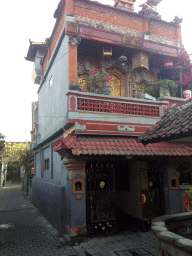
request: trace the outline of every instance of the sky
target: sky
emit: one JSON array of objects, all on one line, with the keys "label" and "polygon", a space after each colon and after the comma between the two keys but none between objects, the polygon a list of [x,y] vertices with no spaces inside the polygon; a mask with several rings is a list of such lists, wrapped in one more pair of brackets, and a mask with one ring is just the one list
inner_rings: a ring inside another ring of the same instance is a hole
[{"label": "sky", "polygon": [[[25,60],[29,46],[29,39],[38,42],[42,42],[51,35],[56,20],[53,17],[54,12],[57,7],[60,0],[10,0],[8,1],[1,1],[0,6],[0,10],[1,38],[0,42],[1,50],[1,78],[0,91],[1,95],[0,102],[0,115],[1,119],[0,124],[0,132],[6,136],[6,141],[20,142],[29,141],[31,140],[30,130],[32,130],[31,117],[31,102],[37,100],[37,92],[39,85],[33,83],[31,78],[32,76],[33,63]],[[157,9],[163,20],[168,21],[172,21],[176,15],[177,17],[183,18],[182,29],[182,36],[184,45],[189,54],[192,53],[192,40],[190,35],[192,20],[191,10],[192,4],[191,0],[162,0]],[[112,5],[114,4],[114,0],[96,0],[103,4]],[[141,10],[138,6],[147,0],[136,0],[135,11]]]}]

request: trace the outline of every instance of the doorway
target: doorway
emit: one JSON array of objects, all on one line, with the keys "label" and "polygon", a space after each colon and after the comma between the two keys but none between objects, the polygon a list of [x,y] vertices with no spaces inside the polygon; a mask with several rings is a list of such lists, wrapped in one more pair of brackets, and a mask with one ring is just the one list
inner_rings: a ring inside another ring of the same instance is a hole
[{"label": "doorway", "polygon": [[86,188],[87,186],[86,195],[86,204],[87,226],[87,232],[89,237],[97,236],[101,236],[116,233],[116,219],[115,212],[116,208],[115,199],[115,193],[116,189],[115,180],[115,166],[113,162],[107,161],[88,161],[86,171],[87,177]]}]

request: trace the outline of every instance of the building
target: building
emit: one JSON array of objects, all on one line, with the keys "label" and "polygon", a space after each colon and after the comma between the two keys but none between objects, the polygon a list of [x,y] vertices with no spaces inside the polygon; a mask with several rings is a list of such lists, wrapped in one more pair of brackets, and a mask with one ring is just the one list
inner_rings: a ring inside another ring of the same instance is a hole
[{"label": "building", "polygon": [[[137,141],[143,143],[145,146],[149,143],[156,143],[164,141],[169,141],[174,144],[178,144],[182,143],[192,148],[192,122],[191,124],[192,98],[187,101],[179,104],[168,109],[163,117],[152,127],[137,139]],[[181,193],[184,204],[184,210],[187,212],[192,211],[191,203],[192,199],[189,194],[186,193],[186,190],[192,186],[192,170],[191,163],[190,159],[181,163],[177,170],[179,174],[179,180]]]},{"label": "building", "polygon": [[[62,235],[69,239],[81,235],[95,236],[114,233],[122,228],[122,223],[129,225],[135,221],[134,225],[140,222],[144,224],[156,216],[182,212],[182,206],[180,192],[178,185],[177,167],[192,156],[192,149],[185,145],[181,144],[174,145],[168,142],[162,142],[152,145],[144,146],[136,142],[136,138],[141,135],[160,120],[166,109],[177,103],[184,102],[181,91],[177,92],[177,97],[163,96],[157,101],[144,98],[137,98],[139,85],[154,82],[158,79],[170,79],[179,77],[179,68],[171,68],[181,66],[187,69],[188,61],[186,51],[182,46],[180,20],[177,16],[172,22],[164,22],[155,9],[160,0],[148,0],[139,13],[134,12],[134,1],[126,0],[115,0],[114,7],[87,0],[61,0],[54,14],[56,22],[50,38],[41,43],[30,41],[26,60],[34,62],[33,81],[39,84],[38,95],[38,102],[33,103],[32,149],[35,150],[31,200],[52,223]],[[111,88],[111,95],[102,94],[100,90],[93,92],[88,92],[88,78],[92,70],[102,73],[107,71],[111,78],[108,84]]]},{"label": "building", "polygon": [[164,141],[181,142],[188,143],[191,147],[190,143],[192,142],[192,118],[191,114],[192,108],[192,99],[190,99],[186,101],[176,105],[166,110],[166,111],[163,117],[152,127],[137,139],[138,142],[142,142],[145,145],[149,143],[155,143]]}]

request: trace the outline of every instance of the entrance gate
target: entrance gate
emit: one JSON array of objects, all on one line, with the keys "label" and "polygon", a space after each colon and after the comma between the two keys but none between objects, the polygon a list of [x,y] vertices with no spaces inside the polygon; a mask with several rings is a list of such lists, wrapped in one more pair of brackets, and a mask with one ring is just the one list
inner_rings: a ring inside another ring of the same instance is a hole
[{"label": "entrance gate", "polygon": [[102,161],[100,162],[96,161],[92,161],[87,164],[86,175],[87,173],[87,197],[86,195],[87,200],[86,204],[87,214],[87,231],[89,236],[100,236],[116,233],[116,222],[115,211],[116,207],[115,198],[115,167],[112,162]]}]

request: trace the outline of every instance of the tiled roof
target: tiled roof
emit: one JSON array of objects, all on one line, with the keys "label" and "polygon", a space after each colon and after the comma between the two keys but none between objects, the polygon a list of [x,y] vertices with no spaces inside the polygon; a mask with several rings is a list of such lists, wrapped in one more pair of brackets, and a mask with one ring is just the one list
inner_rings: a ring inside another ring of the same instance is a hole
[{"label": "tiled roof", "polygon": [[149,143],[153,143],[162,141],[166,141],[174,139],[178,139],[192,136],[192,98],[187,101],[186,101],[168,109],[163,117],[156,124],[137,139],[138,142],[142,142],[145,145]]},{"label": "tiled roof", "polygon": [[61,137],[60,141],[52,143],[55,151],[59,151],[63,149],[67,149],[71,150],[73,155],[110,155],[143,156],[159,155],[164,156],[192,156],[192,148],[180,144],[176,145],[167,142],[163,142],[155,144],[150,144],[144,147],[142,143],[137,143],[135,139],[126,137],[104,136],[100,136],[80,135],[72,134],[65,138]]}]

